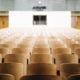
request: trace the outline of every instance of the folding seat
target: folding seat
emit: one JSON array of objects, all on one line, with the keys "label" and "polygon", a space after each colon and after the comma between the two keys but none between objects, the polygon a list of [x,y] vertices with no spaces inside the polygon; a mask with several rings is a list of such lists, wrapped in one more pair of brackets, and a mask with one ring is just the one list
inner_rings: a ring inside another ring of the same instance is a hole
[{"label": "folding seat", "polygon": [[38,64],[28,64],[27,70],[27,74],[30,75],[56,75],[56,65],[55,64],[51,64],[39,63],[40,64],[36,63]]},{"label": "folding seat", "polygon": [[65,45],[64,44],[60,42],[55,39],[56,40],[52,40],[50,43],[50,47],[53,49],[58,48],[65,48]]},{"label": "folding seat", "polygon": [[15,80],[15,77],[13,75],[9,74],[0,74],[0,80]]},{"label": "folding seat", "polygon": [[60,80],[60,78],[58,76],[54,75],[32,75],[30,76],[24,76],[19,80]]},{"label": "folding seat", "polygon": [[23,48],[31,48],[32,46],[33,45],[28,43],[27,45],[24,41],[24,43],[18,44],[18,47]]},{"label": "folding seat", "polygon": [[31,65],[33,63],[51,63],[52,65],[52,55],[50,54],[32,54],[30,57],[30,61]]},{"label": "folding seat", "polygon": [[33,48],[32,53],[33,54],[39,54],[40,52],[40,54],[44,53],[45,54],[49,53],[50,55],[50,49],[48,48]]},{"label": "folding seat", "polygon": [[73,44],[71,45],[72,53],[75,53],[75,49],[80,48],[80,44]]},{"label": "folding seat", "polygon": [[59,55],[62,54],[71,54],[71,49],[69,48],[57,48],[53,50],[53,55],[54,57],[59,54]]},{"label": "folding seat", "polygon": [[12,54],[25,54],[26,58],[29,58],[30,56],[29,57],[30,49],[28,48],[12,48]]},{"label": "folding seat", "polygon": [[75,74],[70,76],[69,76],[67,80],[80,80],[80,74]]},{"label": "folding seat", "polygon": [[39,45],[35,45],[34,48],[49,48],[49,45],[47,44],[37,44]]},{"label": "folding seat", "polygon": [[72,63],[73,64],[68,63],[66,64],[62,64],[61,67],[61,74],[62,80],[66,80],[69,76],[76,74],[80,74],[80,64]]},{"label": "folding seat", "polygon": [[78,63],[78,56],[75,54],[71,55],[73,54],[63,54],[59,55],[56,55],[56,64],[58,69],[60,70],[60,65],[64,63]]},{"label": "folding seat", "polygon": [[27,59],[25,55],[26,54],[9,54],[5,56],[4,62],[7,63],[12,63],[10,62],[18,63],[22,63],[23,65],[24,74],[26,74],[27,70],[26,71],[27,67]]},{"label": "folding seat", "polygon": [[23,64],[21,63],[0,63],[0,73],[3,74],[1,73],[5,74],[9,74],[14,75],[15,79],[15,80],[19,80],[21,76],[22,78],[23,74]]},{"label": "folding seat", "polygon": [[0,54],[1,54],[3,58],[8,54],[11,54],[11,49],[9,48],[0,48]]}]

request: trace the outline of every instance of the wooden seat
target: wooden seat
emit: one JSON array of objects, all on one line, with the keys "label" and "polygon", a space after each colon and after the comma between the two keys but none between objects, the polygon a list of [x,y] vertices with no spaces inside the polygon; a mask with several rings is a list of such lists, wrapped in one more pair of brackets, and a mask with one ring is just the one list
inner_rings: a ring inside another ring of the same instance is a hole
[{"label": "wooden seat", "polygon": [[15,80],[15,77],[13,75],[9,74],[0,74],[0,80]]},{"label": "wooden seat", "polygon": [[30,57],[29,52],[30,52],[29,48],[13,48],[12,50],[12,54],[25,54],[26,58],[29,58]]},{"label": "wooden seat", "polygon": [[80,64],[62,64],[61,67],[61,74],[62,80],[64,80],[68,77],[74,74],[80,74]]},{"label": "wooden seat", "polygon": [[27,69],[26,71],[27,67],[27,56],[26,58],[25,54],[8,54],[7,56],[6,54],[4,61],[6,63],[10,63],[10,62],[14,63],[12,62],[17,63],[22,63],[23,64],[24,74],[26,74]]},{"label": "wooden seat", "polygon": [[53,75],[34,75],[32,76],[24,76],[19,80],[59,80],[61,79],[57,76]]},{"label": "wooden seat", "polygon": [[78,57],[75,53],[74,55],[70,54],[63,54],[59,55],[56,55],[56,61],[57,67],[60,71],[60,65],[64,63],[78,63]]},{"label": "wooden seat", "polygon": [[60,54],[58,55],[63,54],[71,54],[71,49],[69,48],[55,48],[57,49],[53,49],[53,56],[54,58],[56,54],[57,55]]},{"label": "wooden seat", "polygon": [[46,64],[42,63],[40,64],[28,64],[27,72],[28,70],[27,74],[30,75],[56,75],[56,65],[52,64]]},{"label": "wooden seat", "polygon": [[50,40],[50,46],[52,49],[61,48],[65,48],[65,45],[59,41],[56,40],[58,39],[53,39],[55,40]]},{"label": "wooden seat", "polygon": [[69,48],[58,48],[54,49],[54,54],[71,54],[71,49]]},{"label": "wooden seat", "polygon": [[45,54],[49,53],[50,55],[50,49],[48,48],[33,48],[32,53],[33,54],[39,54],[40,52],[40,54],[44,53]]},{"label": "wooden seat", "polygon": [[30,57],[30,63],[52,63],[52,55],[50,54],[32,54]]},{"label": "wooden seat", "polygon": [[69,75],[68,80],[80,80],[80,74],[75,74],[70,76]]},{"label": "wooden seat", "polygon": [[15,79],[15,80],[19,80],[21,76],[22,78],[23,74],[23,64],[19,63],[0,63],[0,73],[3,74],[1,73],[5,74],[9,74],[14,75]]},{"label": "wooden seat", "polygon": [[8,48],[0,48],[0,54],[2,55],[3,59],[6,55],[11,53],[11,50]]}]

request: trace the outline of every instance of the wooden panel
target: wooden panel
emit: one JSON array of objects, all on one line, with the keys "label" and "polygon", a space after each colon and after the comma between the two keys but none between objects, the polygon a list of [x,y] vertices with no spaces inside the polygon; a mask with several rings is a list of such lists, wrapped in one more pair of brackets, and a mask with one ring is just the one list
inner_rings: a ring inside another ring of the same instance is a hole
[{"label": "wooden panel", "polygon": [[9,20],[8,16],[0,16],[0,28],[6,28],[10,25],[7,24],[9,24]]},{"label": "wooden panel", "polygon": [[78,16],[77,19],[77,28],[80,29],[80,16]]}]

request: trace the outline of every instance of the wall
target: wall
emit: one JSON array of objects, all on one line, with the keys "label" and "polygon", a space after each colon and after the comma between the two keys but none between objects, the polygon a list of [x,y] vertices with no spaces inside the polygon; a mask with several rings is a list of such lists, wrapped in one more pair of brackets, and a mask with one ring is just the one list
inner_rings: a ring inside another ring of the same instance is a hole
[{"label": "wall", "polygon": [[14,0],[0,0],[0,12],[1,10],[5,11],[6,9],[6,11],[10,10],[14,10]]},{"label": "wall", "polygon": [[[43,0],[42,1],[42,5],[47,6],[47,10],[49,11],[50,10],[65,10],[65,0],[45,0],[47,1]],[[31,11],[33,6],[37,5],[35,6],[37,6],[38,4],[38,0],[15,0],[15,10],[27,10]]]},{"label": "wall", "polygon": [[[47,23],[46,27],[52,27],[59,28],[66,27],[64,28],[71,27],[71,16],[70,12],[63,12],[65,11],[59,12],[60,11],[52,12],[46,12],[48,11],[44,12],[38,12],[34,11],[36,12],[28,11],[29,12],[23,11],[24,12],[16,11],[12,12],[14,11],[10,11],[10,18],[9,16],[10,23],[9,21],[10,27],[33,27],[34,26],[33,23],[33,15],[47,15]],[[40,25],[38,26],[42,26],[44,25]]]},{"label": "wall", "polygon": [[[80,10],[80,0],[42,0],[43,5],[47,6],[47,11],[49,11],[56,10],[54,11],[59,10],[60,12],[60,10],[64,11],[62,10],[78,10],[76,11]],[[38,0],[0,0],[0,10],[23,10],[24,12],[24,10],[28,11],[32,11],[32,7],[35,5],[38,5]]]}]

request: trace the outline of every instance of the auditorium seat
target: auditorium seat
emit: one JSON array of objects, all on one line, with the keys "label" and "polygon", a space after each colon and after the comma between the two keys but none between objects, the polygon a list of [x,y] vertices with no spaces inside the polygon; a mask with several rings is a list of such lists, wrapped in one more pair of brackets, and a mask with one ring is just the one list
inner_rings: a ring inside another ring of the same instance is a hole
[{"label": "auditorium seat", "polygon": [[57,49],[53,49],[53,57],[57,56],[55,55],[66,54],[72,54],[71,51],[71,49],[69,48],[55,48]]},{"label": "auditorium seat", "polygon": [[21,76],[22,78],[23,74],[23,64],[19,63],[0,63],[0,73],[3,74],[1,73],[5,74],[9,74],[14,75],[15,79],[15,80],[19,80]]},{"label": "auditorium seat", "polygon": [[27,70],[27,74],[30,75],[56,75],[56,65],[54,64],[50,64],[40,63],[42,64],[38,63],[40,64],[36,63],[38,64],[28,64]]},{"label": "auditorium seat", "polygon": [[50,49],[48,48],[33,48],[32,53],[33,54],[45,54],[49,53],[50,55]]},{"label": "auditorium seat", "polygon": [[51,63],[52,65],[52,55],[50,54],[45,54],[47,53],[43,54],[42,53],[40,54],[36,53],[38,54],[31,54],[30,58],[30,62],[31,64],[34,63]]},{"label": "auditorium seat", "polygon": [[29,53],[30,55],[30,49],[28,48],[12,48],[12,52],[10,53],[15,54],[25,54],[26,58],[29,58],[30,57]]},{"label": "auditorium seat", "polygon": [[76,74],[80,74],[80,64],[72,63],[73,64],[67,63],[66,64],[62,64],[61,67],[61,74],[62,80],[66,80],[69,76]]},{"label": "auditorium seat", "polygon": [[59,54],[61,55],[56,55],[56,64],[58,69],[60,70],[60,65],[64,63],[78,63],[78,56],[75,54],[71,55],[73,54]]},{"label": "auditorium seat", "polygon": [[27,56],[26,58],[25,54],[9,54],[5,56],[4,62],[7,63],[14,63],[12,62],[17,63],[22,63],[23,65],[24,75],[26,75],[26,70],[27,72],[26,68],[27,70]]},{"label": "auditorium seat", "polygon": [[11,50],[8,48],[0,48],[0,54],[1,54],[3,58],[8,54],[11,54]]},{"label": "auditorium seat", "polygon": [[9,74],[0,74],[0,80],[15,80],[15,77],[13,75]]}]

